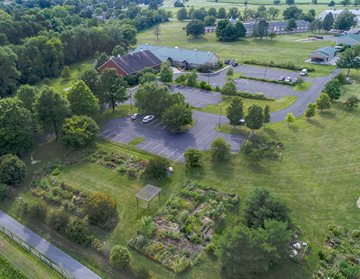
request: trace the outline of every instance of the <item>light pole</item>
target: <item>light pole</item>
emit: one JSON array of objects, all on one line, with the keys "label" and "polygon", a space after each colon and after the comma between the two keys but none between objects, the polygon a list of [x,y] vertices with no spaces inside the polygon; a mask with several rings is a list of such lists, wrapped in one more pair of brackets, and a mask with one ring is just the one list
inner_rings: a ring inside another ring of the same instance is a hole
[{"label": "light pole", "polygon": [[221,126],[221,122],[222,108],[221,103],[219,106],[219,122],[218,126],[220,127]]}]

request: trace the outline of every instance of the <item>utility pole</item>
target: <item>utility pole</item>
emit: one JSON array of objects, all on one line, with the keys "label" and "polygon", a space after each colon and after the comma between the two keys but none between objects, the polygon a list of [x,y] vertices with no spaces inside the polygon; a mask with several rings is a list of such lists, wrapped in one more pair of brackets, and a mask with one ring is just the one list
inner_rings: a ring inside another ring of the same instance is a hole
[{"label": "utility pole", "polygon": [[221,124],[221,119],[222,111],[222,107],[220,104],[219,107],[220,111],[219,116],[219,123],[218,125],[220,128]]}]

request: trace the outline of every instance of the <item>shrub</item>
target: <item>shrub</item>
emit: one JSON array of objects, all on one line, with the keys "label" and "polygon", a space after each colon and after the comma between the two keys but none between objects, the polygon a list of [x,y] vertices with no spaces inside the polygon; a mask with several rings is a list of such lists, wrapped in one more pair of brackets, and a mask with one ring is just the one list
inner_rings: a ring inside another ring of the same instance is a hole
[{"label": "shrub", "polygon": [[145,169],[145,176],[148,178],[155,178],[157,179],[165,177],[167,173],[167,169],[169,165],[168,161],[166,159],[159,157],[154,158],[150,159]]},{"label": "shrub", "polygon": [[125,247],[120,245],[116,245],[112,247],[110,254],[110,263],[113,267],[125,269],[125,268],[129,267],[130,261],[130,255],[129,250]]},{"label": "shrub", "polygon": [[223,161],[221,162],[228,161],[230,158],[230,145],[226,143],[224,139],[222,138],[218,138],[214,140],[211,145],[211,152],[212,160],[217,161]]},{"label": "shrub", "polygon": [[88,228],[85,223],[79,220],[72,221],[66,228],[65,232],[65,236],[72,241],[78,244],[85,244],[83,243],[89,244],[90,239],[89,234]]},{"label": "shrub", "polygon": [[84,212],[88,215],[88,219],[91,224],[96,225],[101,225],[108,221],[109,219],[117,217],[117,204],[115,200],[112,196],[103,193],[97,192],[93,192],[87,199],[85,203]]},{"label": "shrub", "polygon": [[201,167],[202,165],[202,153],[198,150],[193,148],[189,148],[184,154],[185,159],[187,168],[188,167],[191,168]]},{"label": "shrub", "polygon": [[38,221],[42,221],[45,220],[47,212],[47,207],[42,204],[35,204],[31,206],[30,207],[28,213],[30,218],[37,219]]},{"label": "shrub", "polygon": [[47,221],[50,227],[55,230],[59,232],[64,233],[68,225],[69,221],[69,216],[62,210],[55,210],[57,211],[52,211],[48,214]]},{"label": "shrub", "polygon": [[274,67],[278,68],[282,68],[292,70],[299,70],[299,71],[305,68],[310,72],[314,72],[315,70],[315,68],[311,68],[300,65],[301,66],[297,66],[290,62],[286,63],[275,63],[272,61],[269,62],[265,61],[251,60],[247,60],[243,62],[246,64],[250,64],[264,66]]},{"label": "shrub", "polygon": [[15,155],[9,154],[0,157],[0,183],[4,183],[10,185],[14,185],[19,184],[24,180],[26,172],[26,168],[25,163],[21,160]]},{"label": "shrub", "polygon": [[4,201],[8,196],[9,192],[9,186],[5,184],[0,183],[0,201]]},{"label": "shrub", "polygon": [[351,236],[352,234],[352,238],[356,239],[360,239],[360,230],[353,230]]},{"label": "shrub", "polygon": [[150,279],[151,277],[150,273],[145,266],[141,265],[132,265],[132,271],[135,277],[135,278],[140,279]]}]

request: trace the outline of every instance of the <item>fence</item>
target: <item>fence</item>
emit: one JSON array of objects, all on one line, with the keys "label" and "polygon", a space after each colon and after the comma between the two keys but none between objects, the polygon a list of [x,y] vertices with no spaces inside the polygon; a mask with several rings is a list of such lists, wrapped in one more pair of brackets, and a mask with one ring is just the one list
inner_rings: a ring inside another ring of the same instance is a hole
[{"label": "fence", "polygon": [[13,240],[17,242],[18,244],[24,248],[43,262],[48,265],[53,269],[57,271],[63,277],[69,279],[75,279],[75,277],[71,275],[68,271],[50,259],[40,252],[35,248],[27,243],[16,235],[4,227],[4,226],[0,225],[0,230],[3,232]]}]

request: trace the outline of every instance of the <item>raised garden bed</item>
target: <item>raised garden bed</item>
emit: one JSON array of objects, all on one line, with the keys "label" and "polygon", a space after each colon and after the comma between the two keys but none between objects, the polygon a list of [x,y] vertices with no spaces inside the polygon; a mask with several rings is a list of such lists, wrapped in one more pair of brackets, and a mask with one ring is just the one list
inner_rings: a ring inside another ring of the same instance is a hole
[{"label": "raised garden bed", "polygon": [[199,255],[214,237],[216,228],[225,217],[229,211],[234,209],[239,204],[239,196],[221,192],[214,189],[191,183],[186,183],[176,195],[166,203],[154,218],[144,220],[141,228],[133,238],[127,243],[131,246],[150,258],[159,262],[166,267],[175,272],[181,272],[185,270],[195,263]]}]

